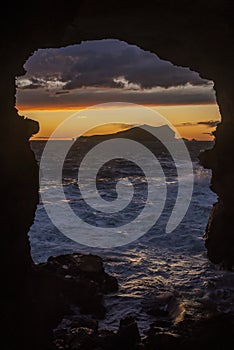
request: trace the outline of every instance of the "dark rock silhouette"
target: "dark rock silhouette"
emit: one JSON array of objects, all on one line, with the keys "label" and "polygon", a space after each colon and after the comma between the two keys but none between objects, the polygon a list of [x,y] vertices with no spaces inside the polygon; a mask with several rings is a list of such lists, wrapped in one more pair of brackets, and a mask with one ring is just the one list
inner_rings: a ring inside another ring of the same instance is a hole
[{"label": "dark rock silhouette", "polygon": [[119,328],[116,332],[103,330],[94,329],[89,327],[69,327],[55,332],[54,345],[53,350],[64,349],[73,350],[77,349],[82,350],[113,350],[154,350],[159,349],[163,350],[192,349],[200,349],[204,350],[210,347],[216,350],[223,348],[229,345],[233,339],[232,331],[234,326],[233,319],[226,315],[214,315],[211,317],[206,317],[203,319],[191,322],[185,321],[178,326],[172,327],[161,326],[163,327],[152,324],[146,335],[141,337],[138,330],[138,326],[136,320],[132,317],[128,317],[120,320]]},{"label": "dark rock silhouette", "polygon": [[221,264],[230,270],[234,264],[234,238],[232,226],[232,220],[234,213],[234,194],[233,190],[234,178],[234,165],[232,161],[234,150],[233,136],[234,130],[234,124],[231,122],[226,122],[219,125],[214,133],[216,140],[215,144],[212,150],[208,150],[200,154],[200,162],[203,166],[212,170],[211,188],[218,196],[218,202],[214,206],[206,229],[205,238],[205,244],[208,251],[208,256],[212,262]]},{"label": "dark rock silhouette", "polygon": [[[160,141],[153,135],[159,135],[164,139],[168,141],[174,141],[175,139],[175,135],[174,131],[168,126],[166,125],[156,127],[148,125],[144,125],[140,126],[137,126],[130,128],[126,130],[120,131],[112,134],[87,136],[81,136],[80,139],[85,139],[90,141],[94,140],[99,141],[103,141],[106,139],[117,138],[115,137],[121,138],[125,138],[135,140],[139,142],[145,142],[143,141],[151,142],[155,142]],[[154,131],[157,130],[157,133]]]},{"label": "dark rock silhouette", "polygon": [[[63,319],[64,315],[72,313],[72,307],[77,306],[82,314],[90,314],[99,319],[104,318],[106,310],[103,301],[103,294],[116,291],[118,288],[118,284],[115,278],[107,274],[104,270],[102,259],[97,256],[91,255],[74,254],[72,255],[64,255],[57,257],[50,257],[46,263],[42,263],[33,267],[27,277],[27,281],[21,281],[22,287],[18,286],[14,286],[14,288],[4,300],[5,304],[2,306],[1,313],[2,317],[1,322],[1,331],[7,339],[7,345],[9,349],[16,349],[20,343],[24,349],[47,349],[48,341],[52,339],[53,335],[52,331],[59,323]],[[87,322],[81,318],[80,323],[77,319],[73,319],[73,324],[85,325],[92,328],[95,323]]]},{"label": "dark rock silhouette", "polygon": [[28,57],[38,48],[59,47],[90,39],[115,38],[128,42],[155,53],[160,57],[168,60],[177,65],[188,67],[200,73],[202,77],[213,81],[223,122],[217,127],[215,147],[201,157],[201,163],[212,169],[213,174],[211,188],[219,195],[219,201],[211,216],[206,235],[206,243],[209,258],[215,262],[223,262],[230,267],[233,263],[233,229],[232,218],[234,214],[233,159],[233,108],[234,88],[233,84],[234,40],[233,4],[230,0],[196,1],[190,2],[183,0],[157,0],[138,6],[136,1],[98,2],[93,0],[81,1],[43,1],[30,3],[24,6],[20,1],[2,5],[1,14],[1,41],[0,58],[2,67],[0,92],[1,136],[0,158],[1,162],[1,234],[0,239],[1,247],[0,268],[2,284],[0,301],[1,317],[2,347],[6,344],[8,349],[22,347],[26,349],[47,349],[38,342],[42,332],[44,341],[64,312],[61,306],[59,294],[48,292],[56,290],[57,279],[47,275],[35,274],[27,233],[33,221],[38,199],[38,167],[28,142],[29,136],[38,131],[38,124],[18,116],[15,107],[15,77],[24,74],[23,66]]}]

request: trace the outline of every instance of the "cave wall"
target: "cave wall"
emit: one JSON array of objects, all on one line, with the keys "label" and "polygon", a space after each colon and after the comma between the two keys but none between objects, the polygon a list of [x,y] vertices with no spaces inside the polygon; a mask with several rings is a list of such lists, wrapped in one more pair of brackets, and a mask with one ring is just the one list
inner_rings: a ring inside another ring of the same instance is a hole
[{"label": "cave wall", "polygon": [[[39,127],[36,122],[19,117],[15,108],[15,77],[24,74],[23,64],[37,48],[59,47],[77,43],[89,39],[116,38],[154,52],[163,59],[170,60],[173,64],[189,67],[203,77],[214,81],[217,100],[222,118],[222,123],[216,132],[216,144],[213,150],[205,153],[201,158],[201,163],[213,170],[212,188],[220,198],[212,213],[207,229],[206,245],[210,259],[215,262],[220,262],[226,259],[228,265],[232,264],[233,249],[233,230],[231,225],[233,210],[234,189],[232,185],[234,170],[232,165],[234,124],[233,113],[234,44],[233,37],[234,33],[232,1],[222,0],[201,1],[169,0],[158,0],[137,4],[133,1],[119,1],[112,3],[106,0],[99,2],[93,0],[79,1],[39,1],[28,4],[14,2],[1,9],[1,47],[0,52],[1,68],[0,104],[1,124],[1,194],[4,204],[1,214],[1,233],[0,240],[2,251],[0,264],[2,272],[7,278],[6,288],[12,288],[9,276],[15,275],[19,279],[25,278],[32,265],[27,233],[32,223],[38,200],[38,169],[28,142],[29,137],[38,131]],[[227,245],[226,240],[232,243]]]},{"label": "cave wall", "polygon": [[39,48],[59,47],[78,43],[82,41],[109,38],[120,39],[155,53],[160,57],[178,65],[189,67],[205,78],[213,80],[222,120],[215,133],[216,142],[213,149],[205,152],[200,157],[201,164],[212,170],[211,188],[218,195],[218,202],[214,205],[206,230],[205,243],[210,260],[216,263],[222,263],[229,269],[234,263],[234,235],[232,221],[234,214],[234,165],[232,161],[234,152],[233,84],[234,72],[233,66],[234,58],[234,13],[231,0],[193,0],[158,0],[137,4],[133,0],[112,2],[106,0],[99,2],[92,0],[47,1],[43,0],[28,3],[12,1],[1,8],[0,35],[0,60],[1,64],[0,103],[0,121],[1,131],[0,144],[1,176],[0,189],[1,197],[0,272],[1,276],[0,315],[1,342],[7,341],[7,349],[18,349],[19,340],[24,349],[46,349],[42,344],[61,316],[58,291],[55,281],[35,275],[28,237],[29,228],[33,222],[38,200],[38,167],[28,141],[31,135],[38,132],[39,126],[36,122],[19,116],[15,107],[15,77],[24,74],[23,65],[31,54]]}]

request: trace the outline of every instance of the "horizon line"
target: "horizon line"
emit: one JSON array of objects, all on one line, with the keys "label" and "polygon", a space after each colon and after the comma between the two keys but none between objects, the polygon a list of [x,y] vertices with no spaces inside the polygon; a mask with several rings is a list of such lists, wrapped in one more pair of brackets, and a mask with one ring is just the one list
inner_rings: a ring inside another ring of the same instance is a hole
[{"label": "horizon line", "polygon": [[[33,106],[32,107],[28,106],[24,106],[14,105],[18,112],[19,111],[49,111],[69,111],[69,110],[73,111],[85,109],[91,109],[95,107],[96,106],[104,105],[107,103],[103,102],[102,103],[98,103],[89,105],[71,106],[56,106],[58,107],[50,106],[37,107]],[[127,104],[127,108],[128,107],[132,105],[141,105],[151,107],[173,107],[194,106],[206,106],[217,105],[217,103],[213,102],[195,103],[169,104],[163,103],[159,104],[149,103],[145,104],[141,103],[134,103],[120,102],[116,101],[112,103],[106,102],[108,103],[110,108],[112,107],[116,107],[117,104],[123,103],[123,107],[125,107],[124,104]]]}]

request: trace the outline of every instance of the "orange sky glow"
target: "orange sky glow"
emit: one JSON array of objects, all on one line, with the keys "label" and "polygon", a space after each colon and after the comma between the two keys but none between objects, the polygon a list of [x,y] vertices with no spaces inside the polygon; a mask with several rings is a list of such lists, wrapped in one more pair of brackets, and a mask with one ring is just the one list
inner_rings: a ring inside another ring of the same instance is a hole
[{"label": "orange sky glow", "polygon": [[[168,106],[164,105],[156,106],[155,105],[145,106],[159,113],[171,123],[182,137],[189,139],[206,140],[212,140],[211,132],[216,128],[208,123],[209,121],[220,120],[220,114],[217,104],[204,104],[196,105],[172,105]],[[36,139],[47,138],[51,135],[58,125],[68,118],[73,114],[77,112],[80,114],[79,118],[83,119],[82,113],[86,111],[86,107],[80,107],[76,108],[72,107],[60,108],[56,109],[48,106],[39,109],[35,106],[34,108],[21,108],[21,106],[17,106],[20,115],[38,121],[40,125],[40,132],[31,139]],[[105,125],[95,130],[95,134],[101,134],[114,133],[130,127],[131,123],[129,123],[128,112],[121,123],[113,123],[111,112],[110,114],[109,125]],[[67,130],[60,138],[67,138],[74,137],[74,130]],[[101,115],[97,108],[96,112],[92,118],[102,121]],[[145,124],[144,115],[142,115],[142,124]],[[79,120],[77,123],[77,132],[79,132]],[[90,131],[87,135],[93,135]],[[87,121],[83,120],[81,121],[84,123]]]},{"label": "orange sky glow", "polygon": [[[213,140],[212,132],[221,118],[217,104],[212,81],[200,77],[198,73],[191,70],[187,67],[177,66],[168,61],[160,59],[157,55],[117,39],[104,39],[106,40],[85,41],[75,45],[59,48],[38,49],[29,58],[24,65],[25,75],[16,78],[17,93],[16,98],[16,106],[20,115],[36,120],[40,125],[40,132],[32,138],[36,139],[47,138],[59,127],[61,138],[73,138],[83,130],[89,135],[93,133],[114,133],[135,125],[141,125],[145,124],[157,126],[160,120],[171,125],[177,135],[188,139],[207,140]],[[67,121],[73,114],[77,114],[75,122],[67,128]],[[147,112],[147,108],[155,112],[155,118]],[[99,128],[91,131],[93,125]],[[121,108],[128,103],[128,108]]]}]

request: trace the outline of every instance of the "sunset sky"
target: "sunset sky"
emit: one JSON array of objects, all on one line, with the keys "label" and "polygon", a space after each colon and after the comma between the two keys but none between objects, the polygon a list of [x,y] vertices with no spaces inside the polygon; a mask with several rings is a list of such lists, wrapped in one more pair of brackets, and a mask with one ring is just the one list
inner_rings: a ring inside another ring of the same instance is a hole
[{"label": "sunset sky", "polygon": [[[212,82],[200,78],[198,74],[186,68],[178,67],[167,61],[161,60],[154,54],[118,40],[87,41],[80,44],[58,49],[41,49],[37,51],[29,58],[24,67],[26,71],[25,75],[17,78],[17,107],[20,114],[38,121],[40,125],[40,131],[35,137],[48,137],[59,124],[74,113],[79,111],[79,121],[88,125],[88,120],[85,114],[86,109],[100,103],[119,102],[132,103],[148,107],[156,111],[169,120],[182,136],[191,139],[207,140],[212,139],[210,135],[219,121],[220,115],[216,102]],[[98,130],[105,133],[114,132],[131,126],[130,108],[118,124],[115,119],[115,112],[109,107],[108,121],[111,125]],[[105,122],[99,107],[96,113],[92,112],[92,116],[96,121]],[[68,132],[60,137],[72,137],[74,134]],[[142,125],[146,122],[142,113]]]}]

